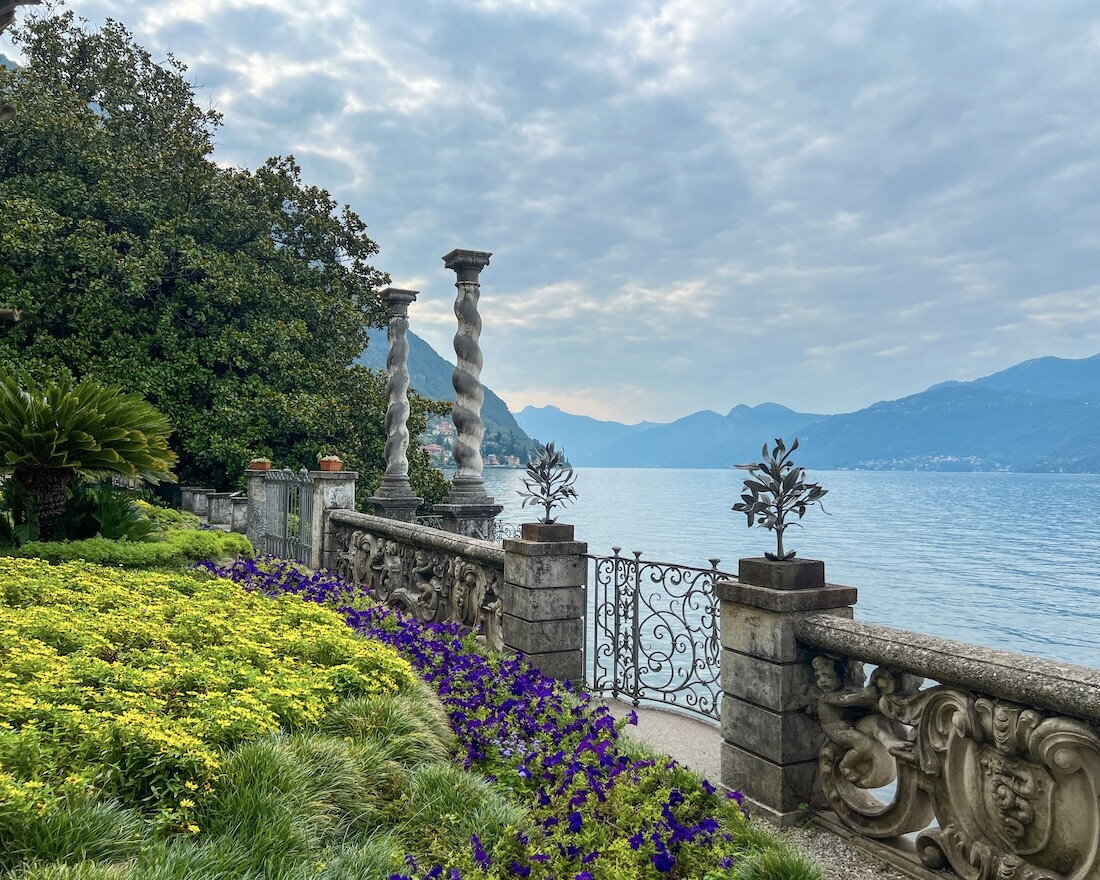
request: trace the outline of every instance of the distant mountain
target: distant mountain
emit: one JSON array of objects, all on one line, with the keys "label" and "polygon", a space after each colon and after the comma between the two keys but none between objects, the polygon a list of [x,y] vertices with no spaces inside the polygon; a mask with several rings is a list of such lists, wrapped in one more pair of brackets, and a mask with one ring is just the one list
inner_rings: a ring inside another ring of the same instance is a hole
[{"label": "distant mountain", "polygon": [[612,421],[602,421],[590,417],[566,413],[554,406],[537,407],[527,406],[516,415],[517,422],[532,437],[543,443],[554,441],[557,446],[566,450],[569,460],[574,464],[586,464],[588,456],[595,450],[635,433],[654,427],[658,423],[644,422],[628,425]]},{"label": "distant mountain", "polygon": [[0,54],[0,66],[5,68],[11,70],[17,69],[18,65],[14,62],[1,53]]},{"label": "distant mountain", "polygon": [[[456,396],[452,382],[454,366],[439,355],[428,343],[410,331],[408,335],[410,386],[424,397],[454,402]],[[486,430],[486,443],[482,451],[490,452],[490,446],[498,444],[505,453],[519,455],[524,462],[536,445],[517,422],[505,403],[490,388],[484,387],[485,397],[481,413]],[[368,346],[360,356],[359,363],[373,369],[385,370],[388,351],[387,329],[370,328]]]},{"label": "distant mountain", "polygon": [[665,425],[660,425],[626,437],[594,451],[587,460],[594,466],[651,467],[728,467],[758,457],[762,443],[776,437],[790,435],[804,426],[825,417],[817,414],[799,413],[774,403],[767,403],[754,407],[737,405],[726,416],[710,411],[701,411]]},{"label": "distant mountain", "polygon": [[632,467],[723,467],[757,458],[762,444],[776,437],[800,438],[799,464],[821,469],[1063,472],[1100,472],[1100,357],[1080,359],[1039,358],[970,382],[946,382],[899,400],[879,402],[858,412],[828,416],[796,412],[774,403],[735,407],[724,417],[710,410],[696,413],[671,423],[644,428],[588,420],[549,408],[524,410],[539,418],[540,439],[572,438],[569,456],[575,465]]},{"label": "distant mountain", "polygon": [[1072,399],[1100,392],[1100,354],[1084,359],[1062,359],[1054,357],[1044,357],[1023,362],[1007,369],[970,382],[946,382],[932,388],[965,385],[972,385],[1009,392],[1028,393],[1059,399]]}]

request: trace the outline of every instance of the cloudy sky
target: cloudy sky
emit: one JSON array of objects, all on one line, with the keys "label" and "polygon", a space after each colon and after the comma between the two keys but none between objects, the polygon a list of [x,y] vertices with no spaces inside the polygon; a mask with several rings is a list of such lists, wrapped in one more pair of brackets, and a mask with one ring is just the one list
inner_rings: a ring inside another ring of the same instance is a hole
[{"label": "cloudy sky", "polygon": [[[452,359],[454,277],[439,258],[455,246],[493,252],[482,277],[484,380],[513,407],[549,404],[602,418],[671,420],[696,410],[775,401],[807,412],[842,412],[916,392],[939,380],[975,378],[1036,356],[1086,357],[1100,352],[1100,7],[1092,0],[834,2],[823,0],[452,0],[70,0],[69,7],[92,22],[119,19],[159,58],[170,51],[187,64],[200,99],[225,113],[216,159],[253,168],[269,155],[294,153],[310,183],[325,186],[364,217],[395,285],[421,290],[411,327]],[[5,37],[0,53],[18,57]]]}]

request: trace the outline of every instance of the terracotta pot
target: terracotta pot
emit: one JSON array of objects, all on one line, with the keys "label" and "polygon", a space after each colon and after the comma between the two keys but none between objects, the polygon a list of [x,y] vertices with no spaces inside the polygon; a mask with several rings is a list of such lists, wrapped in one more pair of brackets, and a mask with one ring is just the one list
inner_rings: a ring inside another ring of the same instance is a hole
[{"label": "terracotta pot", "polygon": [[342,460],[335,458],[323,458],[319,460],[320,470],[324,472],[336,472],[341,470],[342,464]]},{"label": "terracotta pot", "polygon": [[249,469],[254,470],[270,470],[272,465],[272,461],[265,459],[252,459],[249,464]]}]

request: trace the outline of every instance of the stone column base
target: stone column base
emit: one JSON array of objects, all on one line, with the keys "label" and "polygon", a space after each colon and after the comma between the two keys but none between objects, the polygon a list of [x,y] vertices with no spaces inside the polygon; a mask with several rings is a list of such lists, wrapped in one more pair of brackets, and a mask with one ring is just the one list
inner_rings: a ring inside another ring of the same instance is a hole
[{"label": "stone column base", "polygon": [[374,507],[376,515],[400,521],[412,523],[416,518],[416,512],[424,500],[414,495],[399,497],[378,494],[365,500]]},{"label": "stone column base", "polygon": [[489,540],[492,532],[492,525],[497,515],[503,510],[503,506],[495,504],[491,497],[485,496],[484,503],[445,503],[436,505],[434,511],[442,517],[442,529],[465,537],[478,538]]}]

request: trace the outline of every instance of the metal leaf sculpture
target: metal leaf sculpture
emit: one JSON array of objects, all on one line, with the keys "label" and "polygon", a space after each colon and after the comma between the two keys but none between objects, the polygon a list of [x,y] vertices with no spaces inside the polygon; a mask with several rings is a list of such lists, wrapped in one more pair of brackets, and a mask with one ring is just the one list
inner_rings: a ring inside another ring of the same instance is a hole
[{"label": "metal leaf sculpture", "polygon": [[576,477],[572,467],[566,462],[564,449],[556,450],[553,441],[539,448],[539,457],[528,462],[526,469],[526,476],[523,481],[527,490],[517,492],[523,498],[522,507],[542,505],[545,509],[545,516],[539,521],[545,524],[552,524],[556,519],[551,517],[552,508],[563,506],[577,497],[577,493],[573,487]]},{"label": "metal leaf sculpture", "polygon": [[777,550],[776,554],[764,553],[767,559],[779,561],[792,560],[797,551],[784,552],[784,530],[790,525],[802,525],[786,522],[787,515],[793,512],[801,519],[809,506],[820,503],[827,491],[817,484],[805,482],[805,469],[794,466],[791,457],[799,445],[797,437],[788,450],[782,438],[776,438],[774,448],[770,453],[767,442],[762,446],[762,462],[737,465],[737,469],[748,470],[753,476],[745,479],[742,501],[733,506],[732,510],[746,514],[749,527],[758,524],[776,532]]}]

